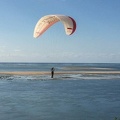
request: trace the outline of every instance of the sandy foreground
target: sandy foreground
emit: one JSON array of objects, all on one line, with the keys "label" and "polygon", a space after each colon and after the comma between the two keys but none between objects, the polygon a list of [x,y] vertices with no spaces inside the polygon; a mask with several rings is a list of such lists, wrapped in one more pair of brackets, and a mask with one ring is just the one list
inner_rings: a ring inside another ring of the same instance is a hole
[{"label": "sandy foreground", "polygon": [[[60,71],[56,71],[55,74],[120,74],[120,71],[62,71],[64,72]],[[14,72],[0,72],[0,74],[13,75],[49,75],[52,73],[44,71],[38,71],[40,72],[36,71],[26,71],[20,72],[22,71],[18,71]]]}]

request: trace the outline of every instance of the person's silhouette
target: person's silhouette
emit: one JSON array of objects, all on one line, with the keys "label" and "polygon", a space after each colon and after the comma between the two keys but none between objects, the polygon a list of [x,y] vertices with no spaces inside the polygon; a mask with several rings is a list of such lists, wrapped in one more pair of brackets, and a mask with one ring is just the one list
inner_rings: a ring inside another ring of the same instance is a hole
[{"label": "person's silhouette", "polygon": [[53,66],[51,69],[51,78],[53,78],[55,69],[54,68]]}]

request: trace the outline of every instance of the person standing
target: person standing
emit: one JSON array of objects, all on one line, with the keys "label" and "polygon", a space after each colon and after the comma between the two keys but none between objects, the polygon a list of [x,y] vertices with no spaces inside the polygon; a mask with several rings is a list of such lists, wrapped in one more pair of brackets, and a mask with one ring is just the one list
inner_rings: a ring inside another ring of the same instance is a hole
[{"label": "person standing", "polygon": [[51,78],[53,78],[55,69],[54,68],[53,66],[51,69]]}]

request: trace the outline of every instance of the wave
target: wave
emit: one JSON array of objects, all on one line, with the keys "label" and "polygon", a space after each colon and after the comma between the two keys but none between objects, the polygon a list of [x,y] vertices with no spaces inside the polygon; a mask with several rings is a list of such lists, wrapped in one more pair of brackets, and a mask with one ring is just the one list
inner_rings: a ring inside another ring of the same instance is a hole
[{"label": "wave", "polygon": [[49,72],[26,72],[28,73],[24,72],[6,72],[6,75],[5,73],[3,74],[0,73],[0,80],[106,80],[117,79],[117,80],[119,79],[120,81],[120,74],[117,72],[112,72],[112,74],[107,72],[101,73],[102,72],[97,73],[99,72],[93,72],[95,73],[91,72],[81,72],[83,73],[79,72],[80,73],[76,72],[78,73],[74,72],[65,72],[67,73],[59,72],[55,73],[54,78],[51,78],[51,76]]}]

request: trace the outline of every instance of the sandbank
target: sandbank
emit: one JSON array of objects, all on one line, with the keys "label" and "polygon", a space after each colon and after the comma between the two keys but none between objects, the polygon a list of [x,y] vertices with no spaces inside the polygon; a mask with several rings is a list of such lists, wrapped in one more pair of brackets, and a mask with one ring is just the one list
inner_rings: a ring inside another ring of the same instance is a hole
[{"label": "sandbank", "polygon": [[[120,74],[120,71],[56,71],[55,73],[56,75],[63,74]],[[52,73],[49,71],[13,71],[11,72],[0,72],[0,74],[11,75],[49,75]]]}]

